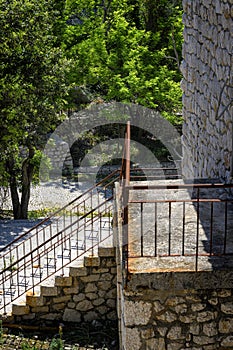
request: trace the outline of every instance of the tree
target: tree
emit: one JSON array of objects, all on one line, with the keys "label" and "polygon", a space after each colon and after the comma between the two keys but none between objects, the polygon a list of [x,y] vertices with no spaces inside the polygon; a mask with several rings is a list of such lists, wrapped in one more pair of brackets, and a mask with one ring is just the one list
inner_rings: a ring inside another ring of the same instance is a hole
[{"label": "tree", "polygon": [[1,125],[0,136],[1,152],[0,167],[2,175],[8,183],[10,188],[13,210],[15,219],[27,219],[30,192],[30,188],[37,165],[40,159],[40,151],[46,139],[46,134],[52,131],[61,120],[63,116],[58,113],[62,107],[67,90],[65,78],[65,72],[68,67],[68,62],[63,57],[61,50],[58,46],[59,42],[55,33],[57,29],[56,16],[58,12],[54,5],[57,1],[49,0],[17,0],[8,1],[0,0],[1,41],[0,46],[0,105]]},{"label": "tree", "polygon": [[72,82],[85,90],[89,90],[93,97],[100,96],[106,101],[114,100],[123,102],[127,101],[135,102],[148,107],[157,109],[167,115],[176,113],[181,110],[181,94],[180,85],[181,75],[179,69],[179,58],[181,54],[182,32],[181,13],[182,5],[180,0],[161,0],[157,1],[149,0],[140,1],[124,0],[93,0],[88,2],[83,0],[69,0],[66,4],[67,27],[64,33],[64,49],[68,57],[74,60],[75,67],[70,78]]}]

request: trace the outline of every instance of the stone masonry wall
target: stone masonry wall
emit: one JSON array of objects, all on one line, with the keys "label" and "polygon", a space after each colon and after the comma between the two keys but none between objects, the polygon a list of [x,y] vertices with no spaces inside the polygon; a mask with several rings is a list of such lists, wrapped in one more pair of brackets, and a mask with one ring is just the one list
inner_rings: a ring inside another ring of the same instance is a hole
[{"label": "stone masonry wall", "polygon": [[233,107],[232,102],[233,92],[232,55],[233,9],[232,0],[183,0],[184,16],[183,14],[184,32],[183,57],[182,69],[183,77],[181,86],[183,90],[183,114],[184,118],[183,135],[183,175],[188,178],[220,178],[229,180],[232,174],[232,123]]},{"label": "stone masonry wall", "polygon": [[[187,349],[198,350],[233,349],[233,288],[215,288],[214,283],[216,276],[212,278],[211,271],[195,278],[195,274],[191,274],[187,279],[187,273],[178,273],[179,277],[175,274],[168,273],[135,275],[124,291],[124,312],[122,316],[124,324],[124,330],[122,333],[121,346],[121,350],[183,350]],[[181,289],[174,286],[176,277],[183,286]],[[186,279],[193,282],[190,283],[190,287],[185,283]],[[230,277],[226,273],[225,278]]]},{"label": "stone masonry wall", "polygon": [[26,300],[26,304],[14,304],[12,310],[12,316],[6,321],[24,324],[28,323],[36,325],[53,325],[60,322],[72,322],[79,323],[84,321],[89,322],[95,320],[117,320],[116,301],[116,273],[115,248],[99,248],[99,257],[85,257],[84,262],[84,266],[77,266],[73,265],[70,268],[69,276],[56,276],[54,286],[46,285],[41,286],[40,295],[33,295],[27,292]]}]

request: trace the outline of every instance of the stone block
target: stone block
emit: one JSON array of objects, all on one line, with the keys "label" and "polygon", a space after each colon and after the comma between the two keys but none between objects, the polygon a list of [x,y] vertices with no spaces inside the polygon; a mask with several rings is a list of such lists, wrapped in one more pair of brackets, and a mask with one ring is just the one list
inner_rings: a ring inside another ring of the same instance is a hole
[{"label": "stone block", "polygon": [[70,309],[66,308],[65,310],[62,318],[64,322],[72,322],[79,323],[81,320],[81,313],[76,310],[72,309]]},{"label": "stone block", "polygon": [[96,312],[92,311],[88,312],[84,315],[84,321],[86,322],[90,322],[98,319],[98,316]]},{"label": "stone block", "polygon": [[70,301],[71,300],[71,296],[70,295],[66,295],[66,296],[57,297],[53,298],[53,302],[54,304],[59,303],[66,303]]},{"label": "stone block", "polygon": [[83,312],[85,312],[91,309],[93,309],[93,305],[92,305],[91,301],[87,300],[82,300],[84,301],[80,301],[76,306],[76,310]]},{"label": "stone block", "polygon": [[99,274],[92,274],[84,277],[80,277],[80,280],[85,283],[91,282],[95,282],[99,280],[100,277]]},{"label": "stone block", "polygon": [[60,313],[48,313],[44,315],[39,316],[41,317],[39,318],[49,321],[54,321],[59,320],[61,316]]},{"label": "stone block", "polygon": [[95,300],[94,299],[93,304],[95,306],[99,306],[105,303],[105,299],[101,298],[99,298]]},{"label": "stone block", "polygon": [[[125,350],[130,350],[134,349],[135,350],[140,350],[141,348],[142,342],[141,344],[140,334],[137,328],[127,328],[126,331],[126,342],[127,343],[123,344]],[[149,347],[148,345],[147,349],[154,350],[157,348],[155,347]],[[154,342],[152,345],[154,346]]]},{"label": "stone block", "polygon": [[58,290],[56,286],[52,287],[53,286],[41,286],[41,296],[46,296],[50,297],[51,296],[57,296],[58,294]]},{"label": "stone block", "polygon": [[233,347],[233,335],[231,335],[222,340],[221,344],[222,348],[223,346],[226,350]]},{"label": "stone block", "polygon": [[61,276],[55,276],[55,286],[66,287],[71,287],[72,285],[72,277],[70,276],[71,277]]},{"label": "stone block", "polygon": [[70,276],[74,277],[87,276],[88,272],[86,267],[82,267],[78,266],[80,267],[71,266],[70,269],[70,273],[69,271]]},{"label": "stone block", "polygon": [[49,307],[47,306],[39,306],[37,307],[33,307],[32,310],[33,313],[48,313],[49,311]]},{"label": "stone block", "polygon": [[115,247],[99,247],[98,252],[98,256],[101,257],[115,257],[116,255],[116,251]]},{"label": "stone block", "polygon": [[92,256],[88,257],[84,257],[84,266],[87,267],[96,267],[100,266],[100,258],[95,256]]},{"label": "stone block", "polygon": [[85,293],[92,293],[97,291],[98,290],[96,285],[94,284],[96,283],[88,283],[85,288]]},{"label": "stone block", "polygon": [[197,317],[197,321],[200,322],[207,322],[211,320],[215,319],[215,313],[210,311],[203,311],[205,312],[200,312]]},{"label": "stone block", "polygon": [[22,304],[13,304],[12,307],[12,314],[16,316],[26,315],[30,313],[30,307],[28,305]]},{"label": "stone block", "polygon": [[233,318],[222,318],[219,322],[219,332],[222,333],[233,333]]},{"label": "stone block", "polygon": [[110,289],[112,285],[111,282],[107,281],[101,281],[97,283],[98,290],[102,290],[106,291]]},{"label": "stone block", "polygon": [[134,301],[136,302],[126,300],[125,303],[125,325],[128,326],[143,325],[147,325],[151,317],[152,310],[152,306],[151,303],[140,301]]},{"label": "stone block", "polygon": [[183,335],[182,334],[182,328],[178,326],[173,326],[175,327],[172,327],[169,331],[167,335],[167,338],[172,340],[183,339],[186,337]]},{"label": "stone block", "polygon": [[221,311],[225,313],[225,314],[229,314],[233,315],[233,304],[232,302],[233,301],[221,304]]},{"label": "stone block", "polygon": [[73,301],[76,303],[81,301],[85,299],[86,297],[87,296],[83,293],[79,293],[79,294],[73,296]]},{"label": "stone block", "polygon": [[74,286],[76,287],[64,288],[63,291],[65,295],[78,294],[79,290],[79,287],[78,286]]},{"label": "stone block", "polygon": [[43,296],[37,295],[26,294],[26,304],[32,307],[40,307],[44,305],[45,300]]},{"label": "stone block", "polygon": [[54,304],[52,307],[53,310],[56,311],[64,310],[66,305],[65,303],[57,303],[59,304]]},{"label": "stone block", "polygon": [[114,310],[110,312],[107,314],[107,319],[112,321],[117,320],[117,312]]}]

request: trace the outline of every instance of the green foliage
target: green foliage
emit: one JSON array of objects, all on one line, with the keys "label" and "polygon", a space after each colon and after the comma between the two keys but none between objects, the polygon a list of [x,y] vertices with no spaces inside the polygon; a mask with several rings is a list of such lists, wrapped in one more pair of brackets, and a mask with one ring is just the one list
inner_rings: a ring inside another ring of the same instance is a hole
[{"label": "green foliage", "polygon": [[[66,73],[70,63],[64,58],[61,50],[58,46],[58,39],[53,35],[56,31],[56,16],[58,11],[55,5],[57,1],[49,0],[28,0],[8,1],[0,0],[1,41],[0,46],[0,104],[1,126],[0,135],[1,151],[0,166],[2,181],[9,182],[11,190],[15,216],[22,216],[20,205],[24,207],[24,217],[29,197],[29,188],[41,157],[40,152],[46,140],[46,134],[52,131],[64,117],[59,111],[63,108],[67,92]],[[18,189],[22,189],[22,199],[23,203],[19,203]]]},{"label": "green foliage", "polygon": [[181,1],[160,0],[155,2],[151,0],[137,1],[121,0],[103,1],[101,5],[99,1],[93,0],[91,2],[71,0],[67,2],[65,10],[68,24],[64,32],[64,49],[68,58],[74,59],[74,68],[70,77],[72,83],[89,89],[94,96],[100,96],[108,101],[115,100],[125,102],[133,102],[174,115],[181,110],[181,92],[179,84],[181,77],[179,69],[179,58],[181,54],[182,32],[181,9]]}]

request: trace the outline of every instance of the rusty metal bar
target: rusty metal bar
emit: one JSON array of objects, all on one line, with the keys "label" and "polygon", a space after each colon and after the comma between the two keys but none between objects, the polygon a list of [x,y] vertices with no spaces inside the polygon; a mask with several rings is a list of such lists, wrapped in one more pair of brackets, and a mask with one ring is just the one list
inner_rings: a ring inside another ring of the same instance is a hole
[{"label": "rusty metal bar", "polygon": [[168,234],[168,254],[170,257],[171,251],[171,233],[172,235],[171,228],[171,202],[169,202],[169,212],[168,216],[169,214],[168,219],[169,221],[168,226],[169,224],[168,231],[169,229]]},{"label": "rusty metal bar", "polygon": [[214,207],[214,203],[212,202],[210,202],[210,256],[212,255],[213,251],[213,221]]},{"label": "rusty metal bar", "polygon": [[157,203],[155,203],[155,208],[154,212],[155,218],[155,240],[154,244],[155,248],[154,246],[155,251],[154,255],[156,258],[157,254]]},{"label": "rusty metal bar", "polygon": [[185,225],[186,221],[185,214],[186,213],[185,202],[183,202],[183,213],[182,228],[182,256],[184,256],[185,252]]},{"label": "rusty metal bar", "polygon": [[185,189],[198,188],[202,189],[207,188],[207,189],[224,188],[233,188],[233,184],[216,183],[210,184],[183,184],[163,185],[153,185],[137,184],[125,186],[130,190],[142,190],[161,189]]},{"label": "rusty metal bar", "polygon": [[141,246],[141,257],[143,257],[143,251],[144,239],[143,235],[144,237],[143,222],[143,203],[141,203],[140,210],[141,215],[140,216],[141,224],[140,222],[141,228],[141,238],[140,236],[141,242],[140,241]]},{"label": "rusty metal bar", "polygon": [[200,189],[198,186],[197,191],[197,220],[196,225],[197,223],[196,240],[196,254],[195,267],[195,271],[198,271],[198,261],[199,245],[199,229],[200,213],[200,202],[199,204],[200,196]]},{"label": "rusty metal bar", "polygon": [[225,213],[224,232],[224,254],[226,254],[227,237],[228,235],[228,203],[226,200],[225,205]]}]

